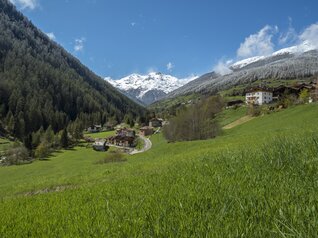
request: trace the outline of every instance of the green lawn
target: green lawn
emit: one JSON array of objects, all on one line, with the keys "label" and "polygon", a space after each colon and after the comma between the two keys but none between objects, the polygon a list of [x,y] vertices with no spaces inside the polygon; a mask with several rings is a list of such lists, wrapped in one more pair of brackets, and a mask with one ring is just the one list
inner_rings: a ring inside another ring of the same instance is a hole
[{"label": "green lawn", "polygon": [[114,131],[106,131],[106,132],[90,133],[85,133],[84,136],[89,136],[93,138],[107,138],[107,137],[115,135],[116,132]]},{"label": "green lawn", "polygon": [[[318,187],[317,132],[318,104],[293,107],[277,113],[263,116],[224,132],[223,135],[213,140],[173,143],[168,143],[159,135],[152,136],[153,148],[145,153],[127,157],[127,162],[108,164],[95,164],[106,155],[84,147],[57,153],[49,160],[22,166],[0,168],[0,237],[158,237],[317,237],[318,221]],[[225,119],[236,117],[236,111]],[[33,195],[31,191],[42,194]]]},{"label": "green lawn", "polygon": [[239,119],[247,114],[247,110],[246,106],[242,106],[235,109],[233,108],[226,109],[222,111],[222,112],[218,114],[217,118],[219,122],[222,127],[231,123]]}]

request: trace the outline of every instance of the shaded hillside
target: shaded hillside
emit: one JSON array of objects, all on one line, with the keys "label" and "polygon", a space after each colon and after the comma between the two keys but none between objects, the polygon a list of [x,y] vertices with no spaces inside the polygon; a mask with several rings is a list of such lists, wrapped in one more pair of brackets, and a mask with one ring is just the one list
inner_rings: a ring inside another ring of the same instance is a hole
[{"label": "shaded hillside", "polygon": [[128,114],[135,118],[144,112],[143,108],[121,94],[113,87],[84,66],[74,57],[40,31],[11,4],[6,0],[0,0],[0,119],[11,134],[21,138],[25,135],[42,127],[47,128],[50,124],[55,132],[65,127],[70,122],[79,119],[86,125],[93,123],[104,123],[111,118],[120,121]]},{"label": "shaded hillside", "polygon": [[179,95],[183,95],[193,93],[210,94],[214,94],[222,90],[225,90],[235,86],[254,82],[258,80],[275,79],[300,79],[309,77],[318,74],[318,52],[315,50],[300,54],[287,54],[271,57],[258,61],[240,69],[236,69],[230,74],[223,76],[216,76],[214,73],[206,74],[176,90],[168,94],[168,99]]}]

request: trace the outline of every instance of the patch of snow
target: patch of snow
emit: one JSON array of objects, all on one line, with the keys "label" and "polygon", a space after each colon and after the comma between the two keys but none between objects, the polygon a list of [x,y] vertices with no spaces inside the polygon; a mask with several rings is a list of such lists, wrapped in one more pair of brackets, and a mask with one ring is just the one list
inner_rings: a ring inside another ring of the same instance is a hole
[{"label": "patch of snow", "polygon": [[242,60],[237,62],[232,65],[231,64],[231,68],[235,69],[239,69],[244,67],[255,62],[262,60],[266,58],[265,56],[255,56],[257,57],[253,57]]}]

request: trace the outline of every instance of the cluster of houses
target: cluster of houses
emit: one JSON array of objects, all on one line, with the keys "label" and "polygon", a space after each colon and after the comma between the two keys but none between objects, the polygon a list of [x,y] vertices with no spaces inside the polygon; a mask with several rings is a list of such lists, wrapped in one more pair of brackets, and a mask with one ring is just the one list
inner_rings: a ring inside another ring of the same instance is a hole
[{"label": "cluster of houses", "polygon": [[[117,146],[121,147],[130,148],[135,147],[137,143],[137,137],[136,132],[135,130],[124,127],[125,128],[120,128],[116,129],[116,134],[113,136],[108,137],[104,139],[98,139],[94,140],[94,139],[89,137],[85,140],[88,142],[93,142],[93,149],[99,151],[106,151],[109,145],[110,146]],[[141,127],[138,133],[142,136],[149,136],[155,133],[155,128],[159,128],[163,125],[163,120],[161,119],[160,119],[155,118],[151,119],[148,126]],[[87,131],[93,132],[97,132],[95,130],[100,128],[98,127],[93,127],[93,126],[89,128],[88,127]]]},{"label": "cluster of houses", "polygon": [[[318,93],[318,88],[317,83],[309,82],[311,83],[306,83],[296,84],[292,86],[289,86],[281,85],[275,88],[261,87],[257,87],[251,88],[246,91],[245,100],[246,104],[261,105],[270,103],[273,101],[277,100],[287,94],[288,95],[294,95],[292,96],[298,97],[300,93],[304,90],[308,90],[308,91],[311,96],[311,98],[309,98],[309,102],[311,102],[313,97],[316,97]],[[243,101],[237,100],[235,102],[233,101],[227,106],[231,106],[236,104],[243,103]]]}]

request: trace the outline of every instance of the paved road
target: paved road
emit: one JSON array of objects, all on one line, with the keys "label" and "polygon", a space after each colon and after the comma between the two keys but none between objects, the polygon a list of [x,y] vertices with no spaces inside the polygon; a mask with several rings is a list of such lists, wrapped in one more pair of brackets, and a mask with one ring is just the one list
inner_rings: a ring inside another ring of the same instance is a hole
[{"label": "paved road", "polygon": [[152,143],[150,139],[140,135],[139,137],[144,141],[144,148],[143,148],[140,150],[135,149],[130,153],[131,155],[135,154],[142,153],[149,150],[150,148],[151,150],[152,144]]}]

